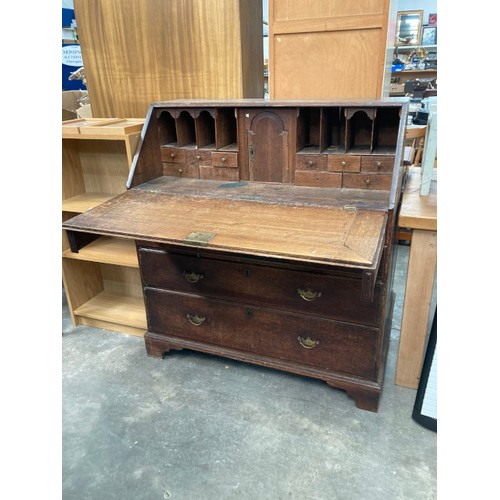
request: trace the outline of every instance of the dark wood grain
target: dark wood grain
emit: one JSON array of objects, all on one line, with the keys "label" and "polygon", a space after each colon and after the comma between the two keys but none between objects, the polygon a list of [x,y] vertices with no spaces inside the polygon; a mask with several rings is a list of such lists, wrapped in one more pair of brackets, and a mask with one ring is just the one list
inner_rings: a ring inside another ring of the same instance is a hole
[{"label": "dark wood grain", "polygon": [[[273,358],[279,358],[327,370],[374,380],[374,362],[378,331],[363,327],[321,319],[317,317],[286,313],[251,305],[145,287],[145,293],[149,330],[158,334],[185,338]],[[318,343],[314,348],[304,348],[298,338]],[[192,321],[202,322],[196,326]]]},{"label": "dark wood grain", "polygon": [[[145,286],[175,290],[183,292],[228,299],[232,299],[237,290],[239,299],[251,304],[264,306],[361,324],[377,327],[379,322],[379,307],[381,295],[381,285],[376,287],[373,301],[369,302],[362,300],[362,280],[314,271],[298,271],[273,267],[267,263],[233,262],[170,252],[154,248],[140,247],[138,252],[140,265]],[[301,297],[299,290],[316,292],[318,296],[309,302]]]},{"label": "dark wood grain", "polygon": [[[132,189],[64,223],[65,228],[133,239],[142,239],[190,246],[189,235],[195,231],[214,235],[207,245],[215,250],[262,256],[270,255],[307,262],[320,262],[326,265],[344,266],[375,270],[378,266],[381,245],[385,230],[386,214],[381,211],[353,210],[324,206],[313,206],[287,205],[221,198],[188,197],[138,189]],[[235,169],[221,168],[225,172],[235,172]],[[236,188],[222,188],[223,191]]]},{"label": "dark wood grain", "polygon": [[129,179],[128,191],[64,223],[76,250],[98,234],[136,240],[148,325],[145,341],[148,355],[158,357],[171,350],[192,349],[320,379],[348,393],[359,408],[376,412],[382,389],[394,302],[392,287],[397,243],[396,220],[402,181],[402,152],[408,100],[282,101],[244,100],[215,101],[185,100],[152,104]]}]

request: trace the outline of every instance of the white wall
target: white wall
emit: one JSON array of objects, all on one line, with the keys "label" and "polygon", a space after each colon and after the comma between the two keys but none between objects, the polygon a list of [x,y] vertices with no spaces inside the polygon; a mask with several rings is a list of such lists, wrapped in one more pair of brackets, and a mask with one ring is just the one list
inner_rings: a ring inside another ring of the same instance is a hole
[{"label": "white wall", "polygon": [[397,10],[400,11],[423,10],[423,25],[428,25],[429,13],[437,13],[437,0],[397,0]]},{"label": "white wall", "polygon": [[[263,41],[263,47],[264,59],[269,59],[269,41],[268,36],[264,36]],[[263,19],[264,21],[268,22],[268,0],[262,0],[263,14]],[[268,27],[267,25],[263,25],[263,29],[264,35],[268,35]]]}]

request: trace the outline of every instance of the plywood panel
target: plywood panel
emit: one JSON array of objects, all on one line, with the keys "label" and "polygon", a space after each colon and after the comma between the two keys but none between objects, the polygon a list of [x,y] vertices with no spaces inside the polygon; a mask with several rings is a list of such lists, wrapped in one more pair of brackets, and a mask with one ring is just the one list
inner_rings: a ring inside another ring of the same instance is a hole
[{"label": "plywood panel", "polygon": [[297,20],[304,19],[304,15],[306,11],[309,19],[347,16],[375,14],[379,13],[383,10],[383,6],[379,0],[359,0],[355,1],[335,0],[315,0],[314,2],[286,1],[276,1],[272,2],[274,9],[273,16],[274,20]]},{"label": "plywood panel", "polygon": [[73,323],[75,324],[74,310],[81,306],[93,297],[100,293],[103,289],[101,270],[98,264],[90,262],[79,262],[69,259],[63,259],[62,264],[62,272],[63,282]]},{"label": "plywood panel", "polygon": [[68,199],[74,196],[79,195],[85,192],[85,184],[81,169],[78,146],[78,141],[66,140],[66,141],[62,150],[62,163],[63,167],[62,186],[62,200]]},{"label": "plywood panel", "polygon": [[389,16],[395,16],[395,11],[390,9],[391,0],[361,0],[346,2],[339,0],[319,0],[315,2],[305,2],[298,0],[269,0],[269,44],[270,98],[319,98],[378,98],[382,96],[384,81],[390,77],[390,65],[386,65],[386,58],[392,58],[392,54],[386,51],[388,28],[393,25]]},{"label": "plywood panel", "polygon": [[259,97],[263,96],[262,0],[212,0],[205,2],[190,0],[75,0],[74,4],[80,42],[93,114],[98,117],[144,117],[151,102],[180,98],[216,98]]},{"label": "plywood panel", "polygon": [[[330,98],[335,97],[358,98],[376,95],[378,82],[369,76],[378,73],[379,59],[377,52],[381,36],[381,29],[363,30],[320,32],[301,34],[286,34],[275,37],[275,71],[274,82],[280,98],[294,98],[300,95],[303,98]],[[319,76],[320,71],[325,73],[325,78]]]},{"label": "plywood panel", "polygon": [[108,141],[90,140],[79,142],[79,154],[86,190],[88,192],[114,194],[118,194],[124,191],[126,187],[126,181],[129,171],[129,167],[127,153],[124,141]]},{"label": "plywood panel", "polygon": [[129,296],[142,298],[142,287],[139,270],[134,268],[120,266],[114,265],[102,264],[101,267],[104,289],[109,292],[123,294]]}]

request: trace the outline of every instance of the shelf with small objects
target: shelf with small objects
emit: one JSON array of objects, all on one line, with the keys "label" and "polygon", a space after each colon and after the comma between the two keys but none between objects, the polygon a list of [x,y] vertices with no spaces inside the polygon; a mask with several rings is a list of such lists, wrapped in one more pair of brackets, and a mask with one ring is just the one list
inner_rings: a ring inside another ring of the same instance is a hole
[{"label": "shelf with small objects", "polygon": [[434,44],[430,45],[418,45],[398,46],[394,48],[391,78],[390,96],[408,96],[413,97],[415,92],[422,92],[425,90],[435,90],[437,93],[437,45]]}]

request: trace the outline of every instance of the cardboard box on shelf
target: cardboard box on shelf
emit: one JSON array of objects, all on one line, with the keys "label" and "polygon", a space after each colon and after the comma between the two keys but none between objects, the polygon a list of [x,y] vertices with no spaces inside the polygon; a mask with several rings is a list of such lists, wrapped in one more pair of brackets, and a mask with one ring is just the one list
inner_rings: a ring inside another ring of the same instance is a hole
[{"label": "cardboard box on shelf", "polygon": [[81,90],[62,91],[62,120],[69,120],[77,118],[88,118],[92,116],[91,106],[89,100],[88,92]]},{"label": "cardboard box on shelf", "polygon": [[84,105],[77,109],[77,114],[78,118],[92,118],[93,116],[92,112],[91,105],[90,103]]},{"label": "cardboard box on shelf", "polygon": [[390,92],[393,93],[404,93],[404,91],[405,85],[403,84],[391,83],[390,86]]}]

